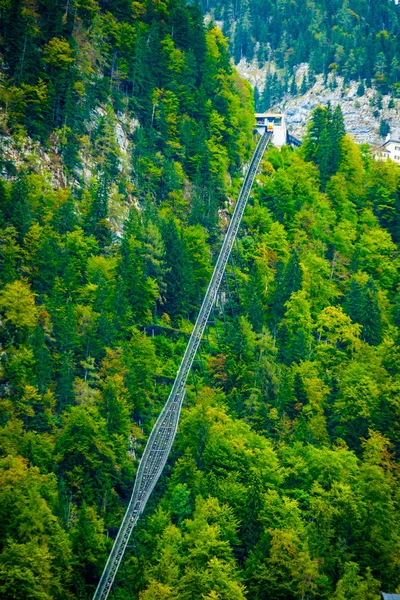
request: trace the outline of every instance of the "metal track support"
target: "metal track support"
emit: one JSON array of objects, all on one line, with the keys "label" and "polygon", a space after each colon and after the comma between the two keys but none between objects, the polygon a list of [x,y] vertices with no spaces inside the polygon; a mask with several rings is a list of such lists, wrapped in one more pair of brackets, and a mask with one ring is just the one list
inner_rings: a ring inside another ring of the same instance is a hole
[{"label": "metal track support", "polygon": [[110,591],[130,537],[139,517],[146,505],[147,501],[159,478],[167,460],[177,429],[182,404],[185,394],[186,381],[206,326],[212,308],[214,304],[248,199],[262,156],[272,136],[266,132],[260,139],[253,155],[227,231],[212,276],[175,380],[167,401],[151,432],[139,465],[131,498],[123,520],[92,600],[106,600]]}]

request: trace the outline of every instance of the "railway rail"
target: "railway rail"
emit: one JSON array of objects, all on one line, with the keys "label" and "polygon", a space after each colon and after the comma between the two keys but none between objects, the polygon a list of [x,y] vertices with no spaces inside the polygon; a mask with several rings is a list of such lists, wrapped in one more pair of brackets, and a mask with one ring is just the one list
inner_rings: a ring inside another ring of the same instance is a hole
[{"label": "railway rail", "polygon": [[254,181],[263,154],[271,138],[271,132],[266,132],[260,139],[254,152],[248,169],[227,231],[207,290],[174,383],[168,398],[151,432],[139,465],[131,498],[124,517],[93,598],[93,600],[106,600],[109,594],[132,532],[165,466],[177,429],[182,404],[185,394],[186,381],[206,326],[222,280],[224,273]]}]

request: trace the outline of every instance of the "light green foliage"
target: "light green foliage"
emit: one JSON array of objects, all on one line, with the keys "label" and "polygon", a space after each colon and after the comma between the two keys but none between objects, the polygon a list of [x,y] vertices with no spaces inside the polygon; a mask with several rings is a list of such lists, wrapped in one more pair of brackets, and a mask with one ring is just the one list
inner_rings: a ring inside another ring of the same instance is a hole
[{"label": "light green foliage", "polygon": [[352,323],[350,318],[346,315],[340,307],[330,306],[321,311],[317,321],[317,330],[320,336],[320,340],[337,347],[345,345],[354,351],[358,346],[358,340],[361,330],[360,326]]},{"label": "light green foliage", "polygon": [[200,289],[205,289],[210,279],[212,271],[210,249],[207,243],[207,234],[203,227],[197,225],[185,228],[183,232],[183,236],[193,270],[195,282]]},{"label": "light green foliage", "polygon": [[282,358],[285,363],[289,363],[303,359],[307,359],[309,355],[311,347],[312,321],[311,317],[310,304],[306,290],[300,290],[297,292],[293,292],[290,298],[285,304],[286,311],[279,327],[279,335]]},{"label": "light green foliage", "polygon": [[309,251],[305,255],[302,261],[303,281],[303,285],[304,289],[312,300],[314,313],[317,313],[328,305],[340,295],[335,283],[331,278],[331,266],[328,260]]},{"label": "light green foliage", "polygon": [[345,563],[343,576],[338,582],[333,599],[336,600],[344,600],[349,597],[354,598],[354,600],[362,599],[369,600],[377,600],[380,596],[380,585],[378,581],[373,578],[369,569],[367,570],[365,578],[361,577],[359,574],[359,566],[355,563],[350,562]]},{"label": "light green foliage", "polygon": [[9,457],[1,460],[1,489],[0,493],[2,521],[0,583],[1,596],[7,600],[22,597],[37,599],[63,598],[64,594],[64,586],[69,584],[71,573],[71,549],[68,537],[56,517],[57,503],[57,490],[54,476],[41,475],[36,467],[28,468],[27,461],[20,458]]},{"label": "light green foliage", "polygon": [[392,289],[398,280],[398,274],[396,252],[396,246],[391,238],[390,233],[379,227],[372,227],[361,235],[358,248],[359,260],[360,267],[372,276],[379,282],[383,289]]},{"label": "light green foliage", "polygon": [[60,470],[63,474],[68,484],[80,501],[92,502],[96,500],[102,499],[103,494],[107,494],[111,488],[111,478],[116,466],[114,450],[103,419],[95,408],[83,405],[71,408],[65,416],[63,426],[59,434],[56,447],[57,457]]},{"label": "light green foliage", "polygon": [[176,590],[169,586],[156,582],[152,582],[150,585],[140,597],[141,600],[177,600],[177,595]]},{"label": "light green foliage", "polygon": [[17,329],[31,329],[36,325],[38,316],[38,310],[35,304],[34,294],[31,292],[29,284],[25,281],[21,280],[17,280],[14,282],[6,285],[0,294],[0,307],[3,311],[5,321],[10,323]]},{"label": "light green foliage", "polygon": [[362,203],[364,197],[363,180],[363,164],[361,152],[359,147],[355,145],[353,141],[348,136],[344,136],[340,143],[340,161],[338,173],[344,175],[349,200],[358,206]]},{"label": "light green foliage", "polygon": [[45,62],[53,67],[60,69],[67,69],[72,62],[74,62],[74,59],[72,55],[72,50],[69,44],[65,39],[61,39],[54,37],[47,43],[43,50],[44,57],[43,58],[44,62]]}]

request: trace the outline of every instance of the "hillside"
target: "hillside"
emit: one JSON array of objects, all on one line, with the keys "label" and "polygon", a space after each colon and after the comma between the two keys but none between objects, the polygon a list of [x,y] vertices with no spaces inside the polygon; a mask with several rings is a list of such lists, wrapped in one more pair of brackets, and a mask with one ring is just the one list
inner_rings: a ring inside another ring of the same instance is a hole
[{"label": "hillside", "polygon": [[201,4],[207,15],[215,19],[229,39],[231,52],[240,73],[251,82],[255,90],[256,107],[261,111],[271,108],[289,109],[289,123],[295,126],[295,133],[302,138],[311,110],[320,102],[343,103],[347,129],[358,142],[367,142],[373,145],[381,144],[389,126],[394,130],[400,125],[400,64],[399,59],[400,5],[392,0],[369,2],[362,0],[337,0],[297,3],[284,0],[277,2],[250,0],[228,3],[212,0]]},{"label": "hillside", "polygon": [[391,0],[377,0],[371,3],[360,0],[315,0],[307,3],[293,2],[289,0],[240,0],[234,3],[209,0],[202,4],[204,11],[223,23],[223,31],[229,37],[233,56],[236,64],[244,57],[250,61],[256,57],[260,65],[273,60],[278,68],[283,70],[287,85],[292,75],[293,66],[309,62],[311,71],[316,74],[334,72],[349,79],[363,79],[370,83],[373,79],[383,93],[390,89],[399,90],[400,6]]},{"label": "hillside", "polygon": [[[145,442],[167,397],[191,331],[255,142],[253,136],[254,108],[252,90],[231,65],[228,42],[214,24],[204,25],[199,7],[178,0],[133,2],[123,0],[57,3],[19,1],[1,4],[0,294],[0,597],[5,600],[91,600],[126,507]],[[129,600],[379,600],[381,591],[400,593],[400,466],[400,170],[392,162],[375,162],[366,146],[359,147],[346,135],[341,108],[315,108],[301,148],[270,149],[264,158],[223,285],[189,381],[178,433],[167,466],[134,533],[110,598]]]},{"label": "hillside", "polygon": [[[285,113],[285,119],[292,134],[301,140],[305,135],[312,110],[320,104],[326,106],[330,103],[333,107],[340,104],[344,117],[346,130],[358,144],[367,143],[374,147],[380,146],[385,140],[388,131],[395,132],[400,128],[400,99],[394,98],[389,94],[382,95],[374,86],[367,88],[359,82],[352,80],[346,84],[344,77],[329,75],[326,83],[322,74],[315,76],[315,81],[309,89],[301,91],[301,83],[309,71],[309,64],[303,63],[294,71],[298,88],[296,95],[291,95],[290,90],[279,97],[275,95],[270,102],[269,109]],[[249,63],[243,58],[236,66],[239,73],[250,82],[253,88],[257,88],[258,102],[258,110],[264,112],[268,105],[264,94],[268,65],[259,66],[256,59]]]}]

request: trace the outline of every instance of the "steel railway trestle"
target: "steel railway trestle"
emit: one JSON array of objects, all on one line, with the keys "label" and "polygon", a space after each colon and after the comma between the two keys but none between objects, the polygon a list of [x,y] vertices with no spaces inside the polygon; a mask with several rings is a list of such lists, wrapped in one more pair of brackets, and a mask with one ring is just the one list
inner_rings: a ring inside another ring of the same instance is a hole
[{"label": "steel railway trestle", "polygon": [[182,404],[185,394],[185,387],[188,375],[206,326],[221,283],[227,262],[236,237],[252,186],[263,154],[271,138],[271,134],[266,132],[260,139],[255,150],[243,183],[225,238],[200,310],[174,383],[166,403],[151,432],[140,462],[131,498],[122,523],[115,540],[97,588],[92,600],[106,600],[108,596],[130,537],[139,517],[146,505],[147,501],[159,478],[167,460],[177,429]]}]

